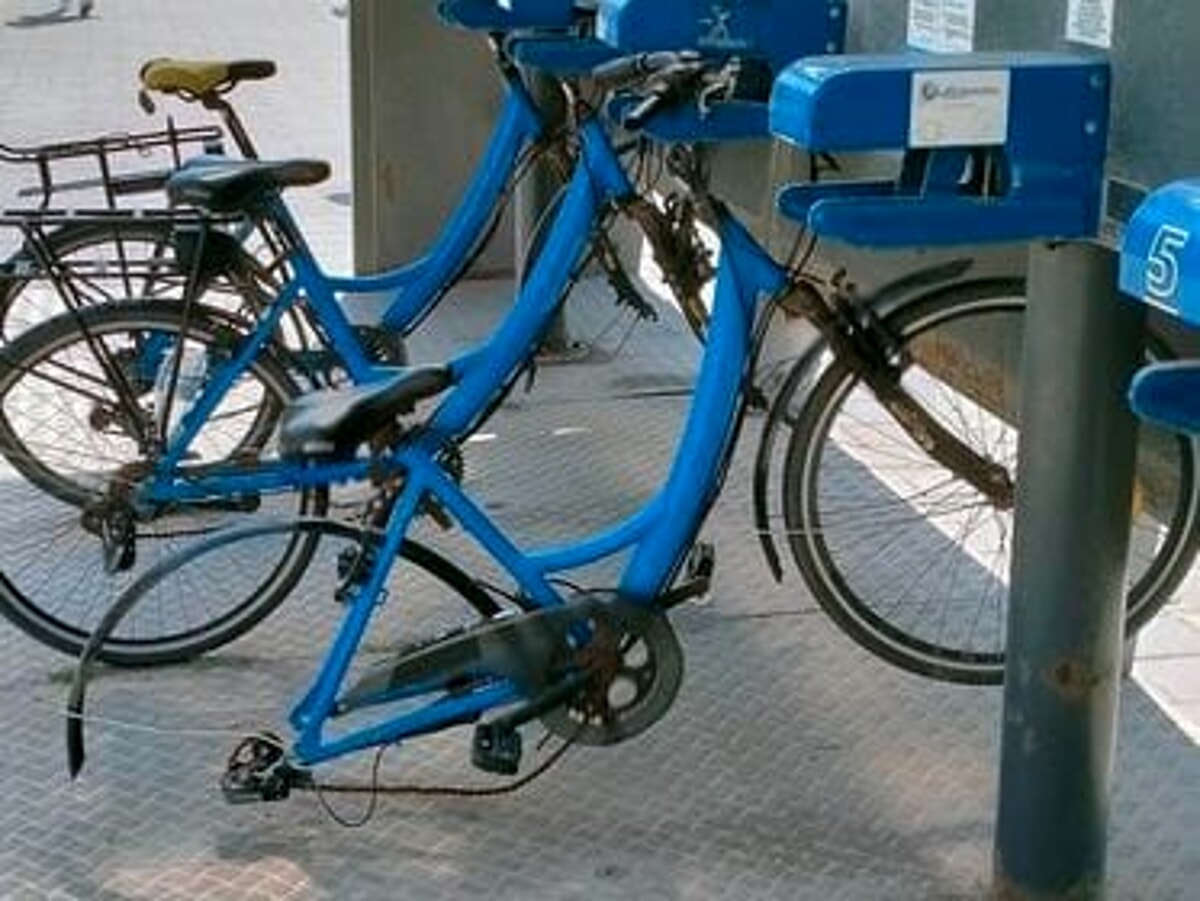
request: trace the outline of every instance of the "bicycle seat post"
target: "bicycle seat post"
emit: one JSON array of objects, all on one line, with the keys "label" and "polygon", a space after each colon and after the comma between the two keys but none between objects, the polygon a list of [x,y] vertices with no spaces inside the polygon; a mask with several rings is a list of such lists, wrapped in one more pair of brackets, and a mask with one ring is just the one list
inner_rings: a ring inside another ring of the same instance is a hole
[{"label": "bicycle seat post", "polygon": [[238,149],[243,156],[248,159],[257,159],[259,155],[252,139],[233,106],[219,94],[214,91],[200,97],[200,101],[206,108],[214,111],[219,115]]}]

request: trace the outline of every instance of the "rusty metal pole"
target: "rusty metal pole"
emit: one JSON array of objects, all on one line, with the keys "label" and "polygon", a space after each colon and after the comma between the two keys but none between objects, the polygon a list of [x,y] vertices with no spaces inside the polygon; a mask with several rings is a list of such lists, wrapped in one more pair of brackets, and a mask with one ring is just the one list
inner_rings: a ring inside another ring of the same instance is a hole
[{"label": "rusty metal pole", "polygon": [[1131,524],[1136,428],[1125,402],[1125,389],[1140,360],[1145,308],[1117,297],[1115,255],[1091,244],[1035,246],[1030,257],[1016,519],[1007,648],[998,818],[994,854],[994,894],[1005,901],[1103,898],[1110,797],[1122,663],[1124,577]]}]

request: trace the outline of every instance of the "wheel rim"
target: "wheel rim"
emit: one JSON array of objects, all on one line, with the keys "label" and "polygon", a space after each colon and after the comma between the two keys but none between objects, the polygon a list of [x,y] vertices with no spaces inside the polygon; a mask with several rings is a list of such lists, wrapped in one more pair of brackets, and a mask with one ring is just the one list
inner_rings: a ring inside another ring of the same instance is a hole
[{"label": "wheel rim", "polygon": [[[70,443],[69,421],[77,433],[93,424],[62,416],[68,405],[41,398],[22,407],[9,375],[3,396],[3,448],[11,455],[21,410],[49,409],[48,417],[60,416],[58,428],[41,429],[41,435],[57,436],[70,467],[43,466],[41,474],[60,477],[59,490],[47,491],[44,482],[33,483],[15,468],[0,467],[0,500],[12,514],[0,537],[0,568],[5,576],[2,591],[7,615],[40,639],[73,652],[103,614],[111,597],[146,567],[200,537],[243,520],[245,513],[233,510],[181,511],[138,525],[137,563],[131,571],[117,574],[105,573],[98,539],[82,526],[80,503],[97,498],[96,490],[117,465],[137,459],[135,444],[125,436],[115,445],[78,440]],[[316,537],[294,535],[235,549],[203,584],[176,582],[172,600],[148,608],[124,625],[110,644],[110,660],[125,654],[130,662],[159,653],[189,655],[191,646],[206,644],[277,602],[310,556]],[[253,373],[261,392],[256,398],[257,408],[247,407],[244,397],[234,403],[248,411],[239,424],[235,415],[218,421],[233,440],[202,442],[196,462],[216,462],[245,444],[248,435],[261,447],[281,400],[295,392],[284,372],[275,365],[259,361]],[[134,331],[179,334],[179,311],[130,308],[127,314],[115,309],[94,312],[89,319],[102,340]],[[325,498],[286,493],[262,498],[259,514],[322,513]],[[70,333],[53,341],[40,342],[42,328],[21,340],[44,346],[40,360],[53,360],[61,348],[74,346]],[[79,456],[109,452],[92,470],[93,479],[88,485],[79,480]],[[215,340],[213,330],[194,321],[188,334]],[[19,447],[44,451],[49,440],[31,444],[28,429]]]},{"label": "wheel rim", "polygon": [[[994,509],[973,489],[932,462],[861,385],[842,368],[832,368],[813,394],[823,400],[820,414],[796,432],[819,436],[802,449],[799,475],[785,499],[793,552],[820,602],[851,635],[872,650],[911,670],[958,681],[996,682],[1002,677],[1009,565],[1012,546],[1012,512]],[[1015,474],[1019,399],[1016,382],[1003,374],[1019,372],[1023,299],[977,298],[975,304],[936,304],[904,321],[902,334],[914,336],[913,363],[905,370],[904,385],[936,412],[941,423]],[[1136,518],[1130,570],[1137,583],[1131,594],[1131,618],[1150,614],[1188,552],[1187,525],[1195,517],[1191,451],[1186,443],[1147,432],[1139,442],[1138,482],[1143,500]],[[991,328],[990,360],[969,360],[947,352],[947,337],[970,340],[964,330]],[[954,369],[958,391],[943,384],[937,374]]]}]

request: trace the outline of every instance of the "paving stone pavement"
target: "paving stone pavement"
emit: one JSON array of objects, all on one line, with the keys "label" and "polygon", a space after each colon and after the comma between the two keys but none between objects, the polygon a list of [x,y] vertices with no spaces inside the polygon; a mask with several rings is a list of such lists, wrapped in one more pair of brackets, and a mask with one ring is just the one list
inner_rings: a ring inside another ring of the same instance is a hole
[{"label": "paving stone pavement", "polygon": [[[665,720],[633,742],[611,749],[574,749],[550,773],[515,795],[491,799],[387,797],[366,826],[352,831],[334,824],[311,794],[272,806],[227,807],[216,781],[237,733],[281,723],[287,702],[300,690],[336,614],[328,592],[332,564],[323,559],[275,617],[241,641],[192,666],[149,672],[103,672],[92,688],[88,769],[76,784],[66,779],[61,714],[70,662],[0,627],[0,761],[0,897],[20,899],[463,898],[532,899],[970,899],[986,894],[996,794],[1000,692],[935,684],[896,672],[858,649],[818,613],[793,574],[776,586],[763,568],[750,526],[747,470],[756,426],[752,421],[705,536],[717,545],[718,569],[710,603],[686,606],[674,617],[688,661],[681,695]],[[0,105],[0,140],[35,140],[79,129],[142,125],[126,91],[137,60],[162,53],[275,55],[291,90],[256,90],[248,115],[270,142],[289,135],[286,152],[333,156],[336,183],[313,194],[301,214],[320,231],[329,260],[347,259],[344,131],[314,123],[309,88],[338,94],[344,24],[323,3],[276,0],[190,4],[169,0],[101,0],[94,21],[0,26],[0,67],[7,95],[31,100]],[[468,451],[467,476],[504,525],[525,536],[548,539],[612,518],[643,497],[664,469],[679,422],[697,353],[676,319],[638,328],[623,345],[606,308],[584,296],[570,318],[574,334],[597,347],[584,364],[542,367],[532,394],[517,393]],[[1110,853],[1110,898],[1143,901],[1194,898],[1200,874],[1200,756],[1195,745],[1135,683],[1123,691]],[[468,767],[467,731],[458,731],[390,751],[381,770],[388,781],[491,783]],[[481,335],[503,306],[507,285],[465,285],[412,350],[431,360]],[[362,812],[367,800],[336,796],[328,801],[346,817]],[[37,6],[26,0],[4,6],[2,18],[18,21]],[[370,760],[334,767],[334,775],[367,776]]]}]

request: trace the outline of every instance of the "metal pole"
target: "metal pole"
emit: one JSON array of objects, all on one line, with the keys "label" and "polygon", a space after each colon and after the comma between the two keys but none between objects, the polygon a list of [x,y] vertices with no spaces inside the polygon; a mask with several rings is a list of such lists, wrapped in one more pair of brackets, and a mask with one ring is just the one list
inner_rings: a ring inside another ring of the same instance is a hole
[{"label": "metal pole", "polygon": [[[543,159],[538,161],[525,176],[517,187],[515,202],[516,247],[515,252],[518,277],[526,271],[527,258],[534,245],[539,227],[549,229],[549,223],[544,216],[564,183],[552,165]],[[548,129],[562,125],[566,115],[565,99],[558,83],[555,79],[534,70],[522,70],[526,83],[541,112]],[[565,353],[570,347],[565,310],[556,319],[543,343],[542,352],[553,355]]]},{"label": "metal pole", "polygon": [[998,816],[994,853],[994,885],[997,899],[1081,900],[1103,898],[1109,806],[1122,664],[1124,577],[1130,532],[1136,428],[1125,402],[1125,386],[1140,361],[1145,309],[1117,297],[1115,255],[1089,244],[1034,247],[1030,259],[1016,521],[1008,630]]}]

